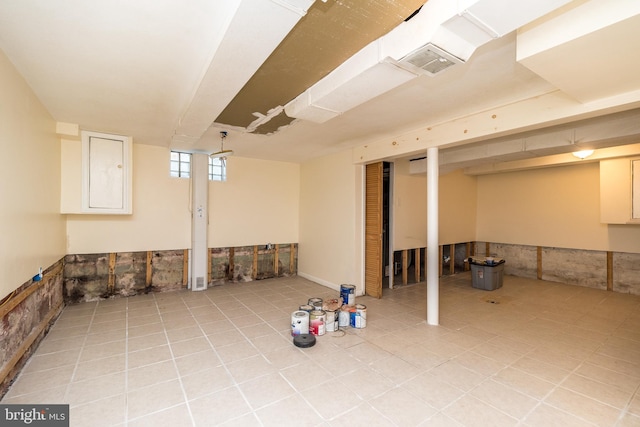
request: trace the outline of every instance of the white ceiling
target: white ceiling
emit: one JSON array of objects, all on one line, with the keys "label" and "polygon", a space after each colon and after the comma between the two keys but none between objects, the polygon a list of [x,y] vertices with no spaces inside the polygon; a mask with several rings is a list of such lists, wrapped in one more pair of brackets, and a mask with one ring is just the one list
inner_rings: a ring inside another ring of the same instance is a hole
[{"label": "white ceiling", "polygon": [[[325,4],[314,0],[122,0],[105,2],[101,0],[0,0],[0,48],[24,77],[56,121],[78,124],[82,129],[131,135],[136,143],[165,146],[174,149],[213,152],[220,147],[219,131],[230,131],[224,146],[243,157],[299,162],[435,124],[449,122],[496,107],[507,106],[559,90],[581,103],[593,103],[627,94],[620,103],[607,103],[607,108],[593,108],[596,116],[640,107],[640,13],[634,0],[575,0],[534,24],[524,27],[517,36],[515,30],[478,47],[466,62],[434,76],[421,75],[323,123],[299,119],[267,136],[214,121],[294,25],[305,16],[306,8],[331,7],[332,0]],[[563,33],[564,41],[548,36],[576,21],[584,23],[584,15],[604,5],[615,12],[589,18],[593,23],[573,30],[575,37]],[[495,16],[505,15],[503,9],[495,9]],[[548,117],[540,127],[555,123]],[[474,165],[466,158],[459,165]],[[554,154],[552,146],[542,154]],[[619,141],[628,144],[633,136]],[[501,0],[485,0],[499,5]],[[432,0],[426,6],[443,2]]]}]

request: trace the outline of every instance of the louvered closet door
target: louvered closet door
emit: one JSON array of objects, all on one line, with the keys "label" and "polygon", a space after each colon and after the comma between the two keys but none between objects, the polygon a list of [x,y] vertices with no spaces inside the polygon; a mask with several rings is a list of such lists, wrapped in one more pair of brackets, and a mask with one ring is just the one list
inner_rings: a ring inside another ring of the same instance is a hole
[{"label": "louvered closet door", "polygon": [[383,259],[382,236],[383,176],[383,162],[367,165],[366,170],[366,184],[365,223],[365,290],[367,295],[377,298],[381,298],[382,294],[382,265]]}]

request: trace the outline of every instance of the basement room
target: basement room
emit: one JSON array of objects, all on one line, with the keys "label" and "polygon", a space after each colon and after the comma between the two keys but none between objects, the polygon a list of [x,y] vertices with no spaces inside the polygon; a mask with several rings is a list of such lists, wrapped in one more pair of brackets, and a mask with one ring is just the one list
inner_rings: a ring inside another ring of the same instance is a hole
[{"label": "basement room", "polygon": [[2,0],[0,4],[0,143],[7,161],[0,184],[0,425],[61,426],[322,426],[457,427],[640,426],[640,55],[640,2],[589,0],[427,0],[134,0],[130,2]]}]

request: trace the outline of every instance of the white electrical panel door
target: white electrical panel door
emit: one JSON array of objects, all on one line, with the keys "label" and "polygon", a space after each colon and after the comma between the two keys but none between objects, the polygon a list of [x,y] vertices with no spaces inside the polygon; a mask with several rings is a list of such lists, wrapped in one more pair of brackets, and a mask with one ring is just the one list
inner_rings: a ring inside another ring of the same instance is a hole
[{"label": "white electrical panel door", "polygon": [[115,135],[101,134],[90,132],[83,132],[83,211],[89,213],[122,214],[131,213],[131,169],[130,165],[131,151],[130,138]]}]

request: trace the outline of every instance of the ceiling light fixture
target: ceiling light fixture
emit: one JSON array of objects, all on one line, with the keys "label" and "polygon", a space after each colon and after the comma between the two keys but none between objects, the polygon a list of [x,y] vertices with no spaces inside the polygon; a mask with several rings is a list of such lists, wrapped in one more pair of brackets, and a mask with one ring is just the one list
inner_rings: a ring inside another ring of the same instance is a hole
[{"label": "ceiling light fixture", "polygon": [[232,150],[225,150],[224,147],[224,141],[227,136],[228,132],[226,131],[221,131],[220,133],[221,143],[221,147],[220,151],[215,152],[211,154],[210,155],[211,158],[221,158],[222,160],[226,160],[226,157],[234,155]]},{"label": "ceiling light fixture", "polygon": [[582,151],[573,152],[572,155],[582,160],[590,156],[594,153],[594,150],[580,150]]}]

